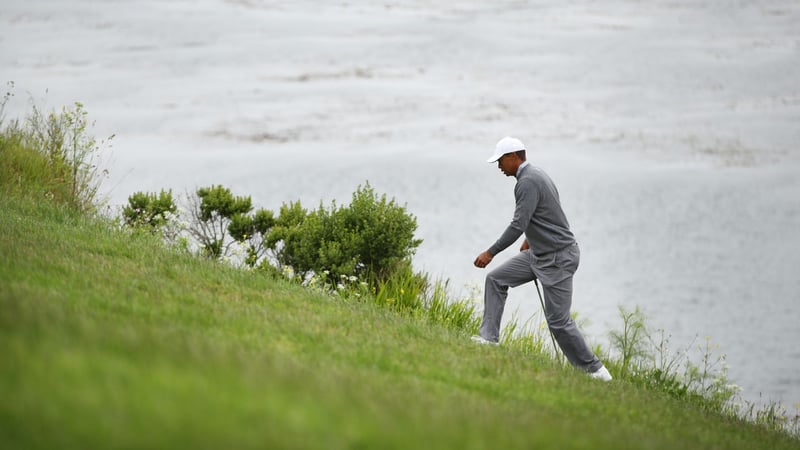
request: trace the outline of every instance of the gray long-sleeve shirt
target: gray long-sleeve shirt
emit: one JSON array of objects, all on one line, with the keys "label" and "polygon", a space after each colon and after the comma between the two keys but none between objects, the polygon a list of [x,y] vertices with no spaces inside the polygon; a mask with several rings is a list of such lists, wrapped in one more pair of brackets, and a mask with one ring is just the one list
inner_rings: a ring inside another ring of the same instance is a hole
[{"label": "gray long-sleeve shirt", "polygon": [[569,224],[561,206],[558,192],[555,185],[549,176],[542,169],[525,164],[519,168],[516,175],[517,181],[514,190],[516,206],[512,221],[501,236],[488,250],[493,255],[498,254],[516,241],[523,231],[534,254],[539,256],[562,249],[575,243],[575,238],[569,228]]}]

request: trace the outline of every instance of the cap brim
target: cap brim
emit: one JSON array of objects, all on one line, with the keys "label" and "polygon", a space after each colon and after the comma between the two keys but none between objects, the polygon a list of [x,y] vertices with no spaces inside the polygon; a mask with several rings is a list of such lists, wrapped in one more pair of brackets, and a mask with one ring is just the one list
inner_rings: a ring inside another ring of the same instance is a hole
[{"label": "cap brim", "polygon": [[493,155],[493,156],[488,159],[487,158],[487,163],[494,163],[498,161],[503,155]]}]

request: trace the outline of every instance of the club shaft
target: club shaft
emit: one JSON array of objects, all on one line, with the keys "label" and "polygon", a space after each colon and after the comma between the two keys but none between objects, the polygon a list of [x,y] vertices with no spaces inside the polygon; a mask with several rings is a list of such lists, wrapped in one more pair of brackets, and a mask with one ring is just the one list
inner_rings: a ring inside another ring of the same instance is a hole
[{"label": "club shaft", "polygon": [[[547,322],[547,315],[543,299],[541,292],[539,288],[538,280],[534,279],[535,284],[537,293],[539,298],[543,313],[545,315],[545,319]],[[560,358],[558,349],[553,333],[548,324],[548,329],[556,357]]]}]

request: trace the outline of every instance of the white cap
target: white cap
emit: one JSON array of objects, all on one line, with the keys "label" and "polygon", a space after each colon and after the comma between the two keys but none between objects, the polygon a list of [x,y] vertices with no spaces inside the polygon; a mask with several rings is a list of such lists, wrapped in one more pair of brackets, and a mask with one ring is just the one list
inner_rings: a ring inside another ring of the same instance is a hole
[{"label": "white cap", "polygon": [[493,163],[499,160],[503,155],[521,150],[525,150],[524,144],[518,139],[511,137],[507,136],[498,141],[498,142],[491,158],[489,158],[486,162]]}]

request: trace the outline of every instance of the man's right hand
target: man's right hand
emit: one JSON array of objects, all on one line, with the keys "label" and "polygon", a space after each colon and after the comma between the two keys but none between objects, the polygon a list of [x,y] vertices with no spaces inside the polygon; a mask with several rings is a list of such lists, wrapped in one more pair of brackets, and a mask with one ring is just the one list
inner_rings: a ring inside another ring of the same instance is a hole
[{"label": "man's right hand", "polygon": [[529,243],[528,243],[527,239],[525,239],[522,244],[520,250],[520,252],[530,249]]},{"label": "man's right hand", "polygon": [[488,250],[480,254],[474,261],[474,265],[479,268],[484,268],[492,261],[493,257]]}]

